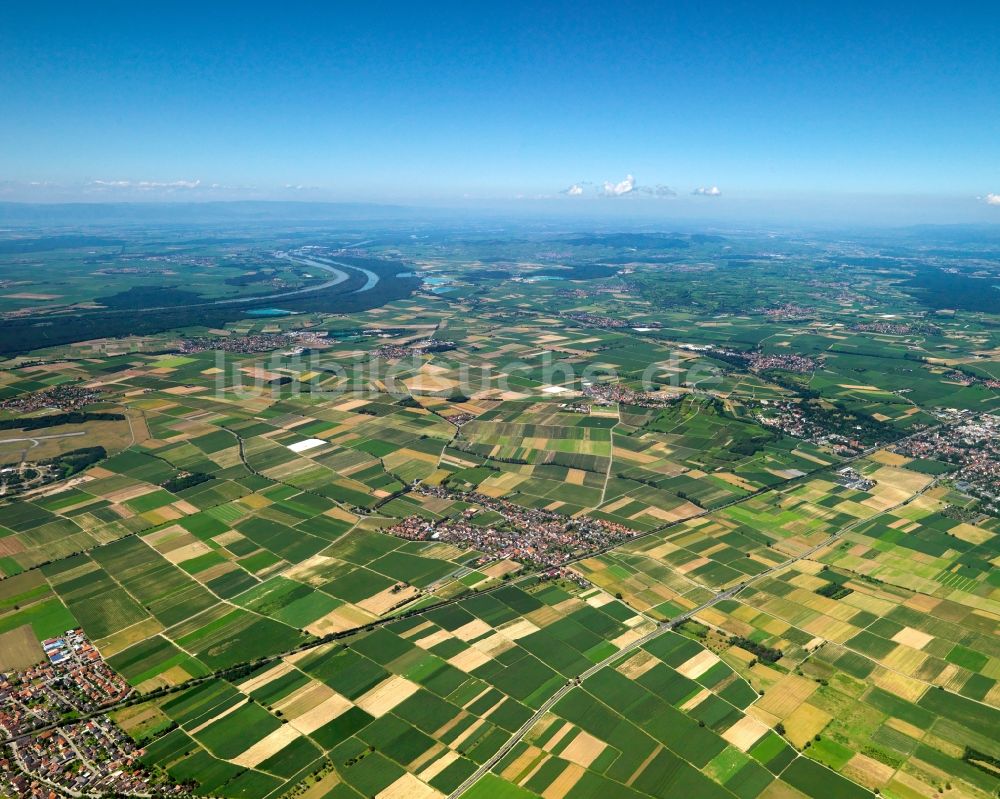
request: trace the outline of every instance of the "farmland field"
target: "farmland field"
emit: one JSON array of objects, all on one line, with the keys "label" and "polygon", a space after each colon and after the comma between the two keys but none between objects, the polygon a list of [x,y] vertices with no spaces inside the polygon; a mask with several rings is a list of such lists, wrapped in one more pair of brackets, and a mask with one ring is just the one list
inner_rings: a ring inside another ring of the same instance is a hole
[{"label": "farmland field", "polygon": [[[477,231],[441,229],[430,235],[305,237],[305,233],[249,233],[223,243],[167,229],[148,239],[126,230],[105,244],[58,248],[33,272],[14,254],[0,257],[19,287],[0,302],[0,438],[8,438],[0,513],[0,670],[23,670],[50,656],[51,641],[79,628],[126,687],[108,717],[141,748],[144,767],[202,795],[240,799],[462,796],[561,799],[617,797],[987,799],[1000,790],[1000,532],[995,465],[1000,454],[1000,310],[941,309],[905,288],[923,270],[964,269],[965,257],[926,256],[902,243],[883,259],[856,258],[838,243],[785,236],[565,236],[535,231],[498,239]],[[370,302],[298,293],[273,314],[249,314],[268,291],[305,289],[319,280],[301,264],[304,258],[347,259],[356,271],[341,287],[360,292],[363,274],[407,275]],[[186,309],[174,322],[152,312],[139,329],[95,335],[91,315],[177,302]],[[20,325],[71,320],[29,350],[21,347]],[[237,301],[223,314],[185,296]],[[122,267],[121,239],[145,255]],[[992,249],[966,254],[985,270]]]}]

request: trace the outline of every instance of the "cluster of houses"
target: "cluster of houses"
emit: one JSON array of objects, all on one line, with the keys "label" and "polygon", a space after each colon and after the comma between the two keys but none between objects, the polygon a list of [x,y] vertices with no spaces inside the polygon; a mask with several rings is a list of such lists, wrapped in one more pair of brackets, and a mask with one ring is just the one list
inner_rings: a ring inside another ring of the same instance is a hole
[{"label": "cluster of houses", "polygon": [[946,416],[956,423],[930,430],[900,443],[894,450],[909,457],[931,458],[953,464],[958,467],[952,476],[958,488],[981,499],[989,509],[1000,509],[1000,416],[988,413],[979,415],[955,409],[948,409]]},{"label": "cluster of houses", "polygon": [[63,410],[75,410],[102,400],[102,396],[99,390],[82,385],[66,384],[40,391],[19,395],[0,402],[0,410],[14,411],[20,413],[31,413],[41,410],[55,408]]},{"label": "cluster of houses", "polygon": [[0,755],[0,796],[34,797],[171,796],[186,793],[184,788],[146,770],[138,760],[143,752],[102,710],[129,697],[131,686],[108,666],[82,630],[75,629],[41,642],[46,660],[25,670],[0,674],[0,732],[9,742]]},{"label": "cluster of houses", "polygon": [[106,716],[100,715],[85,720],[17,739],[7,750],[9,754],[0,765],[0,774],[17,797],[100,797],[104,796],[161,797],[187,795],[186,788],[149,772],[138,760],[144,752]]},{"label": "cluster of houses", "polygon": [[476,493],[466,494],[438,486],[419,486],[419,493],[439,498],[473,502],[502,516],[505,523],[497,525],[477,523],[478,508],[468,508],[459,518],[430,521],[418,516],[407,517],[389,529],[390,533],[406,539],[443,541],[483,552],[479,564],[506,559],[527,563],[546,569],[558,568],[579,554],[606,549],[635,534],[633,530],[616,523],[586,517],[570,518],[548,511],[522,507],[508,501]]}]

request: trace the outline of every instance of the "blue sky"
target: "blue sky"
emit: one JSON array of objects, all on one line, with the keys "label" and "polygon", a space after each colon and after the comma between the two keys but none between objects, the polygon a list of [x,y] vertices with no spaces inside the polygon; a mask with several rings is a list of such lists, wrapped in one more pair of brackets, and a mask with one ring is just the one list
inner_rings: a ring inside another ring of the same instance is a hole
[{"label": "blue sky", "polygon": [[7,6],[0,32],[0,199],[302,198],[443,204],[467,202],[629,203],[691,214],[717,207],[742,208],[864,203],[941,210],[942,217],[1000,218],[1000,208],[986,198],[1000,194],[1000,9],[996,3],[785,3],[629,2],[389,3],[20,3]]}]

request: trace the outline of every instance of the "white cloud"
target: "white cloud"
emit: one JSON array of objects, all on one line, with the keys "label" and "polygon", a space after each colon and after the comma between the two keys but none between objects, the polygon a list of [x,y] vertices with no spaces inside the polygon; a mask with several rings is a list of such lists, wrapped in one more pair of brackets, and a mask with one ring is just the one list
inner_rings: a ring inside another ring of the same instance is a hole
[{"label": "white cloud", "polygon": [[692,194],[701,196],[718,197],[722,195],[721,190],[716,186],[712,186],[710,187],[700,187],[694,190]]},{"label": "white cloud", "polygon": [[989,205],[1000,206],[1000,194],[994,193],[988,193],[984,199],[985,203]]},{"label": "white cloud", "polygon": [[636,180],[634,176],[629,173],[625,179],[617,183],[612,183],[608,181],[604,181],[602,194],[605,196],[614,197],[627,195],[636,190]]},{"label": "white cloud", "polygon": [[197,189],[202,185],[200,180],[189,181],[185,180],[167,181],[153,181],[109,180],[95,179],[89,184],[99,190],[108,189],[133,189],[144,191],[159,189],[171,190],[178,189]]},{"label": "white cloud", "polygon": [[575,197],[579,197],[587,195],[610,198],[632,196],[644,196],[662,198],[677,197],[677,192],[665,184],[641,185],[633,174],[629,174],[622,180],[617,182],[607,181],[597,184],[591,181],[585,180],[579,181],[562,190],[559,194]]}]

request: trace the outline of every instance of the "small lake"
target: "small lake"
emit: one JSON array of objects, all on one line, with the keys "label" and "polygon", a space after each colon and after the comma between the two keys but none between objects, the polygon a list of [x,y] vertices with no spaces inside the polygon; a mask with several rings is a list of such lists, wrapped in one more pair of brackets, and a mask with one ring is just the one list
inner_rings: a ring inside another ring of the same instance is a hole
[{"label": "small lake", "polygon": [[246,312],[248,316],[266,317],[279,316],[294,315],[298,312],[275,308],[267,308],[265,309],[252,309]]}]

